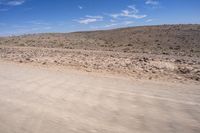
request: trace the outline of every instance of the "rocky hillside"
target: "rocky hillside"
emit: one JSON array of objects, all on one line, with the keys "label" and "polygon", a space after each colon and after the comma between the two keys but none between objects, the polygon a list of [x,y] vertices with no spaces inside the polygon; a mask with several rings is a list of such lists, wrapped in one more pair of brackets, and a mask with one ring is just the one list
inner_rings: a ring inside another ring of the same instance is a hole
[{"label": "rocky hillside", "polygon": [[146,53],[155,54],[174,55],[196,57],[200,57],[200,25],[163,25],[159,26],[152,26],[138,27],[117,29],[104,31],[81,32],[69,33],[54,33],[40,34],[19,36],[0,38],[0,45],[13,46],[24,46],[39,47],[54,48],[77,49],[94,50],[113,51],[129,53]]},{"label": "rocky hillside", "polygon": [[0,38],[0,59],[3,60],[25,63],[35,63],[45,65],[58,65],[80,69],[90,72],[105,72],[123,74],[137,78],[154,79],[176,81],[194,81],[200,83],[200,25],[164,25],[160,26],[152,26],[127,28],[103,31],[82,32],[70,33],[56,33],[40,34],[8,37]]}]

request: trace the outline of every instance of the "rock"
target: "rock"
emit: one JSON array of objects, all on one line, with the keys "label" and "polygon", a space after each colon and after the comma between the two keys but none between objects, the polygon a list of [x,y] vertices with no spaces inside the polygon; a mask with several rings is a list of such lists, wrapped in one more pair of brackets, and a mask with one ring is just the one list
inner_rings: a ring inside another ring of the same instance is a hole
[{"label": "rock", "polygon": [[152,80],[152,77],[149,77],[149,80]]},{"label": "rock", "polygon": [[182,61],[178,59],[176,59],[175,62],[177,63],[181,63]]},{"label": "rock", "polygon": [[200,77],[197,76],[192,79],[195,79],[196,81],[200,81]]},{"label": "rock", "polygon": [[30,58],[26,58],[26,61],[30,61]]},{"label": "rock", "polygon": [[182,78],[183,77],[178,76],[174,78],[177,78],[175,79],[181,80]]},{"label": "rock", "polygon": [[48,63],[44,62],[41,64],[45,65]]},{"label": "rock", "polygon": [[90,72],[92,71],[87,69],[86,72]]},{"label": "rock", "polygon": [[144,62],[148,62],[150,60],[148,58],[144,57],[143,60]]},{"label": "rock", "polygon": [[151,70],[153,71],[151,72],[155,74],[157,72],[155,70]]},{"label": "rock", "polygon": [[141,59],[140,57],[139,61],[142,62],[140,61],[148,62],[150,60],[146,57],[144,57]]},{"label": "rock", "polygon": [[185,67],[179,67],[178,70],[181,74],[187,74],[191,72],[190,69],[189,69]]}]

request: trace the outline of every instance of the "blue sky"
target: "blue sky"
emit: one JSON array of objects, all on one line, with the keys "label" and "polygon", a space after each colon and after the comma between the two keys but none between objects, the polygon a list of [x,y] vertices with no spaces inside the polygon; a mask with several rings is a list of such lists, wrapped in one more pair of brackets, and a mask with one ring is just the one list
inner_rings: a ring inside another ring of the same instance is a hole
[{"label": "blue sky", "polygon": [[200,0],[0,0],[0,36],[15,35],[32,33],[53,32],[68,32],[88,30],[113,29],[114,28],[135,26],[148,25],[171,24],[186,24],[190,23],[195,24],[200,24]]}]

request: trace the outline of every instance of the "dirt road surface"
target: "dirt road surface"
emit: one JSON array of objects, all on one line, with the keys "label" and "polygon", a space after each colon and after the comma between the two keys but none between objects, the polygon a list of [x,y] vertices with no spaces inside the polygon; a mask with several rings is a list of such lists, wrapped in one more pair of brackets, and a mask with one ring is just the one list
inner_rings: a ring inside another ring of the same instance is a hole
[{"label": "dirt road surface", "polygon": [[15,64],[0,62],[0,133],[174,133],[200,133],[200,86],[191,84],[181,84],[147,81],[142,81],[124,78],[101,75],[97,75],[71,71],[56,71],[54,70]]}]

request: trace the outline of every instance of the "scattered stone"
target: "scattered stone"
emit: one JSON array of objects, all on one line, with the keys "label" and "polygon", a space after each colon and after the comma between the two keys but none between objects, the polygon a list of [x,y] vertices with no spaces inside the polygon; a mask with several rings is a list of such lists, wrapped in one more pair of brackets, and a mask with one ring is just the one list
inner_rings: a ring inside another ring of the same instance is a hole
[{"label": "scattered stone", "polygon": [[144,62],[148,62],[150,60],[148,58],[144,57],[143,60]]},{"label": "scattered stone", "polygon": [[185,67],[179,67],[178,70],[181,74],[185,74],[190,73],[190,69],[189,69]]},{"label": "scattered stone", "polygon": [[30,61],[30,58],[26,58],[26,61]]},{"label": "scattered stone", "polygon": [[180,63],[183,62],[179,59],[176,59],[175,62],[176,63]]}]

